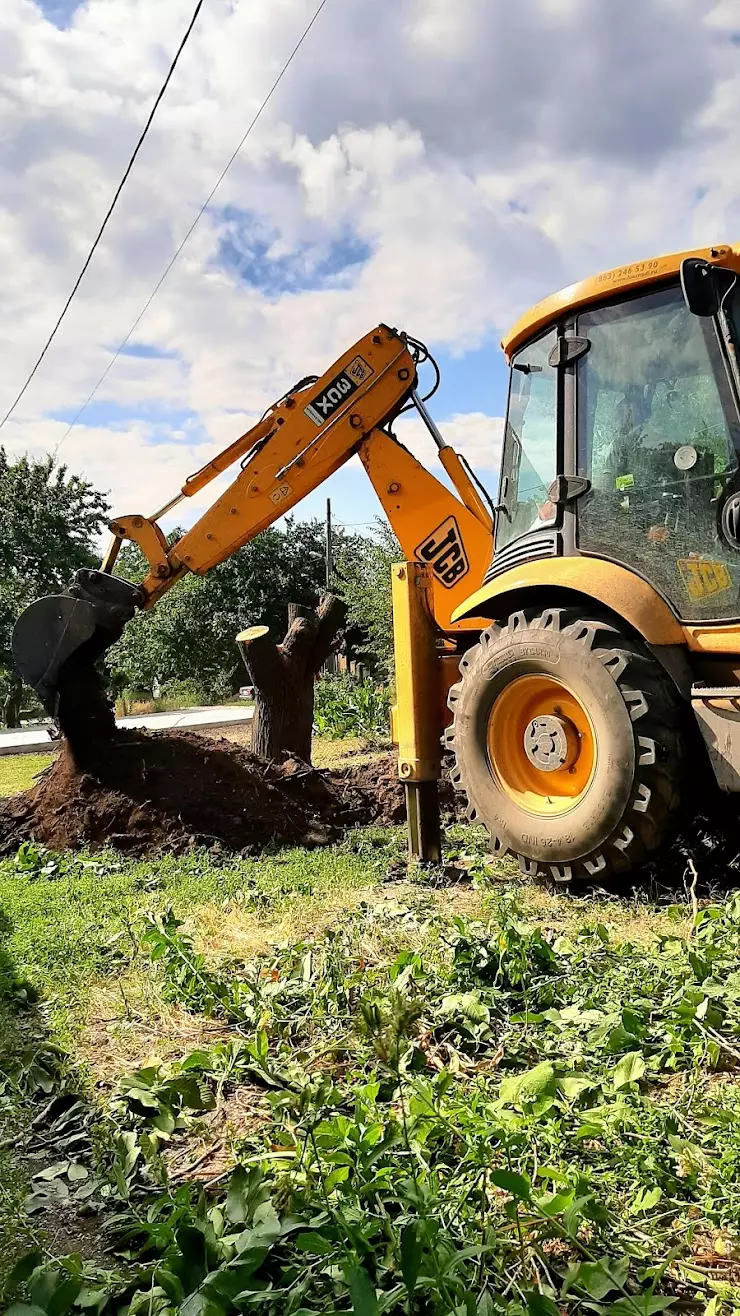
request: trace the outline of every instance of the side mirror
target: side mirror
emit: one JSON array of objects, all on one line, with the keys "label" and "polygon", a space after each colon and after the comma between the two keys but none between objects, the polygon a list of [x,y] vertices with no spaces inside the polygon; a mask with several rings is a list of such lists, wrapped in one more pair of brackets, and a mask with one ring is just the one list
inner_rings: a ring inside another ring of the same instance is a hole
[{"label": "side mirror", "polygon": [[719,310],[723,290],[718,269],[704,260],[696,258],[685,258],[681,265],[680,274],[682,291],[686,305],[693,314],[700,317],[710,317],[716,315]]}]

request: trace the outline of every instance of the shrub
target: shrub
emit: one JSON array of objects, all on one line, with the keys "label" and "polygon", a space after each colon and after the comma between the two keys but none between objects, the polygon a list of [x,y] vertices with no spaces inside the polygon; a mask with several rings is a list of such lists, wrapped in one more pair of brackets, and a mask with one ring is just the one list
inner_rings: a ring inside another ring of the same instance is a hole
[{"label": "shrub", "polygon": [[388,688],[368,681],[362,682],[353,676],[326,674],[320,678],[315,687],[314,728],[316,734],[336,738],[355,736],[373,737],[388,734],[390,722],[390,697]]}]

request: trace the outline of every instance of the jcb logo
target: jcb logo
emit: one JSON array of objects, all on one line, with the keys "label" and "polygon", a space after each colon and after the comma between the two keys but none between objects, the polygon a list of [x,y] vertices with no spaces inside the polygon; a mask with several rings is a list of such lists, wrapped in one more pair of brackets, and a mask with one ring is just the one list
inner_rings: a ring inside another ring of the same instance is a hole
[{"label": "jcb logo", "polygon": [[469,565],[456,520],[453,516],[449,516],[415,551],[415,555],[421,562],[431,565],[435,575],[446,588],[450,588],[469,572]]}]

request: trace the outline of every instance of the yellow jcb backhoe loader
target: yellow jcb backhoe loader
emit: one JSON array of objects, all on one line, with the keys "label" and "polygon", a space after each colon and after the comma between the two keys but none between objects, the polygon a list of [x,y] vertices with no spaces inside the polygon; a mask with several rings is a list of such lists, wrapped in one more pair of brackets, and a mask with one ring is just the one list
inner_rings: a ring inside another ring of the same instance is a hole
[{"label": "yellow jcb backhoe loader", "polygon": [[[660,848],[695,800],[697,784],[712,779],[724,792],[740,791],[740,247],[720,246],[636,263],[580,282],[536,305],[502,343],[512,369],[498,493],[495,508],[464,460],[445,444],[420,395],[418,369],[429,356],[421,343],[382,324],[349,349],[321,378],[305,378],[268,410],[259,423],[188,480],[174,500],[152,516],[119,516],[100,571],[82,571],[65,594],[35,602],[18,620],[12,645],[18,670],[67,731],[103,735],[94,663],[138,608],[149,608],[188,571],[204,574],[289,510],[357,452],[407,558],[393,572],[399,773],[407,788],[412,850],[427,859],[440,853],[436,791],[442,739],[454,758],[453,783],[467,796],[469,817],[487,825],[496,852],[516,856],[523,872],[564,881],[631,870]],[[169,547],[158,523],[163,514],[238,461],[237,478],[177,543]],[[393,435],[394,419],[413,406],[427,425],[456,494],[429,473]],[[137,542],[149,562],[149,573],[137,588],[112,574],[122,541]]]}]

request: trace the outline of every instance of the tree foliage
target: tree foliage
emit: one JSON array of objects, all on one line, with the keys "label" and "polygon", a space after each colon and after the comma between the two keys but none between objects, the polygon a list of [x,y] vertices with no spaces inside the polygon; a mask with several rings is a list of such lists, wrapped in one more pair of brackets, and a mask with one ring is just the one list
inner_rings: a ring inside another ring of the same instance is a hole
[{"label": "tree foliage", "polygon": [[381,677],[389,679],[393,671],[393,635],[391,589],[391,567],[395,563],[403,560],[403,552],[389,524],[380,518],[376,518],[375,539],[359,536],[348,537],[341,545],[336,558],[337,586],[348,604],[348,623],[362,629],[367,635],[367,647]]},{"label": "tree foliage", "polygon": [[[134,618],[109,656],[117,686],[151,691],[156,681],[162,685],[172,681],[193,680],[201,687],[204,699],[226,697],[246,676],[235,642],[237,632],[251,624],[267,624],[274,635],[281,638],[287,627],[287,603],[314,604],[324,585],[324,531],[321,521],[298,522],[288,518],[285,529],[270,527],[205,576],[187,575],[172,588],[151,611]],[[118,573],[138,582],[146,575],[146,562],[134,546],[126,546],[119,560]]]},{"label": "tree foliage", "polygon": [[[319,519],[302,522],[287,517],[284,529],[272,526],[205,576],[186,574],[154,608],[131,621],[109,657],[116,687],[152,692],[155,686],[185,680],[197,683],[204,699],[224,698],[247,679],[235,642],[238,632],[251,624],[267,624],[275,638],[282,638],[287,628],[287,606],[290,601],[314,606],[325,585],[324,526]],[[403,555],[388,524],[379,521],[375,538],[336,532],[335,551],[336,574],[331,586],[348,604],[348,625],[359,627],[366,634],[369,657],[384,678],[392,669],[392,635],[390,566]],[[146,560],[136,546],[126,545],[119,557],[118,573],[138,582],[147,574]],[[170,535],[170,543],[180,536],[181,529]]]},{"label": "tree foliage", "polygon": [[0,446],[0,522],[3,528],[0,538],[0,684],[7,684],[12,670],[10,643],[14,621],[26,605],[40,596],[58,591],[69,583],[76,570],[96,563],[95,541],[104,525],[108,509],[107,499],[88,482],[57,463],[51,454],[40,460],[24,456],[13,461]]}]

